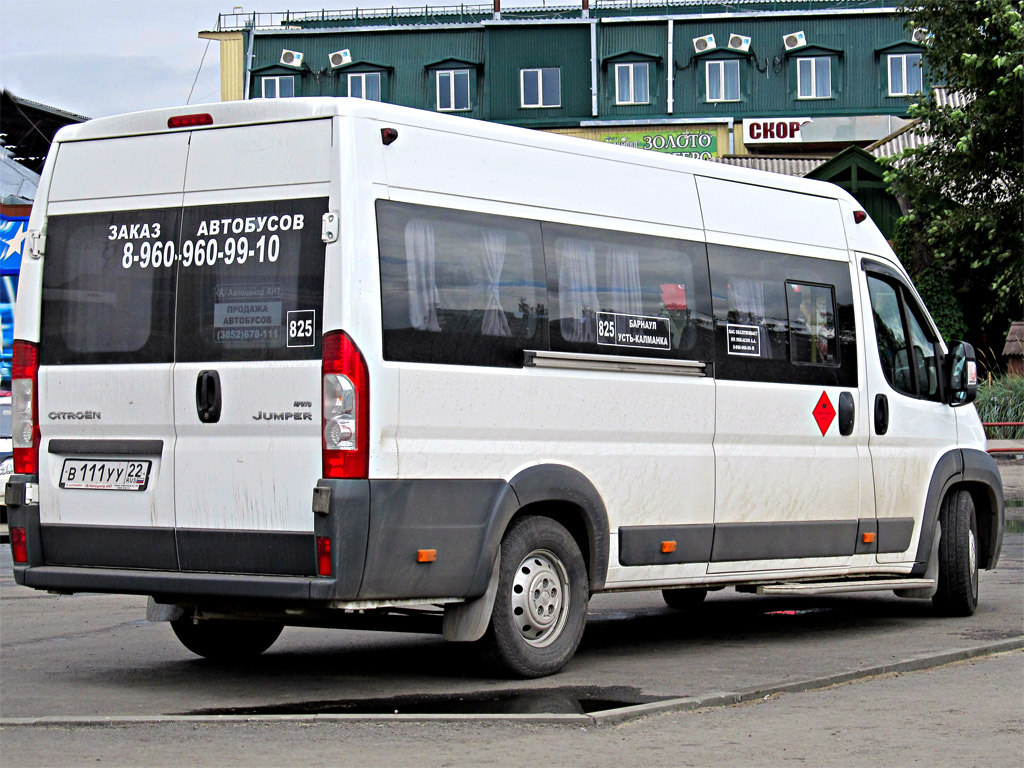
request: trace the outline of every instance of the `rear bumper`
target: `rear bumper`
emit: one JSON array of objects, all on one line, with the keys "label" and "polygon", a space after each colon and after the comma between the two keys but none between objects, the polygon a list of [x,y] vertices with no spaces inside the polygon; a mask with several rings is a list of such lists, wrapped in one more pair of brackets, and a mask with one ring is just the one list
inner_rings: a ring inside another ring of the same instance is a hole
[{"label": "rear bumper", "polygon": [[43,565],[39,566],[15,566],[14,573],[16,582],[32,588],[64,592],[97,592],[146,595],[165,598],[206,597],[303,601],[311,600],[314,583],[321,589],[330,587],[329,580],[294,577],[254,576],[249,575],[189,573],[166,571],[145,571],[122,569]]},{"label": "rear bumper", "polygon": [[[429,598],[474,598],[484,593],[505,524],[517,508],[515,492],[504,480],[320,480],[308,531],[239,531],[40,524],[39,506],[25,488],[37,480],[36,476],[14,475],[7,494],[11,527],[25,527],[28,563],[14,565],[15,582],[32,588],[65,592],[96,592],[149,595],[166,602],[203,598],[308,602],[402,601]],[[331,575],[317,577],[316,540],[319,536],[331,539]],[[417,550],[436,549],[436,560],[425,564],[417,561]]]}]

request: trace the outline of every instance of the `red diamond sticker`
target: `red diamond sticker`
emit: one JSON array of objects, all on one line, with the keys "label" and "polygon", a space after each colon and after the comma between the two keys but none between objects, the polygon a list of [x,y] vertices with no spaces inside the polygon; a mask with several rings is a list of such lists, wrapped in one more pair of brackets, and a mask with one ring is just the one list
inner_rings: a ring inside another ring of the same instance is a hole
[{"label": "red diamond sticker", "polygon": [[813,411],[813,416],[820,429],[822,436],[825,435],[835,417],[836,412],[832,404],[825,391],[823,391]]}]

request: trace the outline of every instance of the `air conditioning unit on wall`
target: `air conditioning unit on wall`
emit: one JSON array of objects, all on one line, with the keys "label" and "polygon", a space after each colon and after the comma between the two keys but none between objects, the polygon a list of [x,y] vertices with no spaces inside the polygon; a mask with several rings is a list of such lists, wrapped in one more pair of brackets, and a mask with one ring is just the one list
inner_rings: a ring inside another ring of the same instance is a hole
[{"label": "air conditioning unit on wall", "polygon": [[791,50],[808,45],[804,31],[794,33],[785,35],[784,38],[784,45],[786,50]]},{"label": "air conditioning unit on wall", "polygon": [[280,64],[297,68],[301,67],[303,59],[303,53],[284,49],[281,54],[280,60]]},{"label": "air conditioning unit on wall", "polygon": [[709,34],[701,37],[693,38],[693,45],[696,53],[701,53],[716,48],[715,38],[713,34]]},{"label": "air conditioning unit on wall", "polygon": [[329,54],[329,60],[331,68],[335,69],[352,63],[352,57],[349,49],[343,49]]},{"label": "air conditioning unit on wall", "polygon": [[734,50],[746,52],[749,51],[751,43],[751,38],[747,36],[735,34],[730,34],[728,43],[728,47]]}]

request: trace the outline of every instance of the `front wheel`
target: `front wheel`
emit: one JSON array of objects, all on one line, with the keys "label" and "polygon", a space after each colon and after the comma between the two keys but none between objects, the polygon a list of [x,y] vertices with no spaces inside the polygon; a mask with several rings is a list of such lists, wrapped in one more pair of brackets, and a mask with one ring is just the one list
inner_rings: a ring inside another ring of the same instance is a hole
[{"label": "front wheel", "polygon": [[589,591],[585,566],[577,543],[564,527],[548,518],[528,516],[514,522],[501,543],[498,589],[489,627],[482,641],[485,652],[498,666],[519,677],[534,678],[556,673],[572,658],[582,637]]},{"label": "front wheel", "polygon": [[979,578],[978,563],[977,523],[975,507],[970,492],[962,490],[948,496],[944,501],[940,510],[939,521],[941,527],[938,557],[939,568],[937,590],[932,599],[934,608],[941,614],[952,616],[971,616],[977,607]]},{"label": "front wheel", "polygon": [[196,654],[215,661],[243,660],[253,658],[261,654],[273,644],[282,632],[283,624],[274,622],[239,621],[220,619],[207,619],[196,621],[191,617],[187,616],[170,622],[175,635],[186,648]]}]

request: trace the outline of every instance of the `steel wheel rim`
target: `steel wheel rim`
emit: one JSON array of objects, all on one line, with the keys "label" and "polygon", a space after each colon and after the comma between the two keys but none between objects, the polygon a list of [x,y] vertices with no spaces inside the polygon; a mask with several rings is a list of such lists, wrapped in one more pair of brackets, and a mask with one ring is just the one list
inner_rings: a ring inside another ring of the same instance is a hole
[{"label": "steel wheel rim", "polygon": [[569,581],[566,568],[557,555],[548,550],[540,549],[531,552],[519,563],[513,578],[511,600],[512,618],[520,635],[527,644],[538,648],[548,646],[559,637],[565,625],[569,611]]},{"label": "steel wheel rim", "polygon": [[973,592],[977,594],[978,579],[977,556],[977,550],[976,537],[974,531],[970,529],[968,540],[968,553],[971,583]]}]

